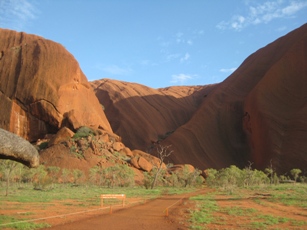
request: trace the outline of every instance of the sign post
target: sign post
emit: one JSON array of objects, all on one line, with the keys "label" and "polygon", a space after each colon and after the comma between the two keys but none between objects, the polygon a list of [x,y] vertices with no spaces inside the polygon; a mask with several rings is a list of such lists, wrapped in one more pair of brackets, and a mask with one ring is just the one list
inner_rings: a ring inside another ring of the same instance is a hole
[{"label": "sign post", "polygon": [[103,200],[106,199],[120,199],[122,200],[122,204],[123,208],[125,205],[126,195],[124,194],[103,194],[99,197],[101,198],[101,207],[103,207]]}]

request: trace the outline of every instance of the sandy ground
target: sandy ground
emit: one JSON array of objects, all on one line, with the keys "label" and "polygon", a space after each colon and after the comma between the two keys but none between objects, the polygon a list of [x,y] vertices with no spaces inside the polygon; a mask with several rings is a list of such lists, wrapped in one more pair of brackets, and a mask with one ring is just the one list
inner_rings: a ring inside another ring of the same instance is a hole
[{"label": "sandy ground", "polygon": [[[16,203],[5,204],[7,208],[3,214],[25,215],[29,219],[43,219],[35,221],[37,223],[43,222],[52,225],[47,230],[64,230],[73,229],[77,230],[94,229],[106,229],[115,230],[119,229],[166,230],[177,230],[190,229],[191,224],[188,220],[190,214],[190,210],[195,209],[195,202],[188,199],[189,197],[210,192],[209,187],[196,192],[182,195],[167,195],[154,200],[147,200],[136,198],[129,200],[128,204],[124,208],[120,205],[113,205],[112,209],[108,206],[103,208],[95,206],[91,207],[73,206],[68,206],[69,201],[54,203],[45,203],[43,208],[40,204],[31,204],[31,210],[27,207],[20,206]],[[215,195],[214,199],[220,208],[234,208],[251,209],[255,210],[256,215],[271,215],[284,218],[288,218],[290,221],[269,226],[265,229],[289,229],[302,230],[307,229],[305,225],[294,226],[292,222],[295,221],[307,223],[307,210],[296,206],[287,206],[277,202],[270,202],[269,197],[260,195],[254,196],[247,194],[244,198],[238,199],[225,195]],[[234,216],[228,214],[224,212],[216,212],[212,214],[217,218],[221,220],[221,224],[216,222],[205,225],[203,229],[250,229],[246,227],[251,221],[251,216],[238,215]],[[307,202],[307,199],[302,199],[302,202]],[[4,230],[10,228],[0,228]]]}]

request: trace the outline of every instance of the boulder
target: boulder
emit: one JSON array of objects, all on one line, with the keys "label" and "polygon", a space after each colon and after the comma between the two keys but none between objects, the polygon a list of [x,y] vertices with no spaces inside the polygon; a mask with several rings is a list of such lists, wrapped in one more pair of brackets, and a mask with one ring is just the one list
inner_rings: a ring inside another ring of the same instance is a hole
[{"label": "boulder", "polygon": [[135,168],[140,169],[140,167],[138,163],[138,158],[140,157],[133,157],[132,159],[131,157],[130,164]]},{"label": "boulder", "polygon": [[147,172],[150,172],[151,171],[153,167],[151,163],[147,161],[144,157],[139,157],[138,160],[138,164],[141,169]]},{"label": "boulder", "polygon": [[49,147],[55,144],[56,144],[66,141],[72,137],[73,137],[74,133],[75,132],[72,132],[69,128],[65,127],[61,128],[57,133],[57,134],[52,137],[48,143],[48,145]]},{"label": "boulder", "polygon": [[121,142],[116,142],[114,143],[113,144],[113,149],[118,152],[125,148],[124,144]]},{"label": "boulder", "polygon": [[2,129],[0,129],[0,159],[8,159],[16,161],[22,163],[27,166],[30,167],[37,167],[39,164],[39,155],[37,149],[27,141],[24,139],[12,133]]},{"label": "boulder", "polygon": [[193,166],[189,164],[176,164],[178,165],[174,165],[171,167],[169,169],[170,172],[181,171],[182,171],[186,168],[190,174],[191,173],[195,171],[195,170],[194,166]]},{"label": "boulder", "polygon": [[110,142],[109,135],[108,134],[104,134],[99,136],[99,140],[103,141],[105,143]]},{"label": "boulder", "polygon": [[[140,150],[133,150],[132,152],[134,156],[140,156],[144,158],[154,166],[158,168],[160,164],[160,160],[159,158],[149,154]],[[165,169],[167,168],[164,162],[162,164],[162,168]],[[165,160],[167,160],[166,158]]]},{"label": "boulder", "polygon": [[120,149],[120,153],[126,156],[131,158],[134,157],[134,156],[131,150],[129,149],[131,148],[125,147],[121,150]]}]

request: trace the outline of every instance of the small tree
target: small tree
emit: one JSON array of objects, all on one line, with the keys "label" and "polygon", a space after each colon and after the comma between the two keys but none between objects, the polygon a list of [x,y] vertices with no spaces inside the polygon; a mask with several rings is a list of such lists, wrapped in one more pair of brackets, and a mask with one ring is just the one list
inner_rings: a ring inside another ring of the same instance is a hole
[{"label": "small tree", "polygon": [[26,166],[23,166],[22,169],[21,181],[24,183],[31,183],[33,180],[33,178],[36,172],[35,173],[35,169],[30,169]]},{"label": "small tree", "polygon": [[44,165],[40,165],[35,169],[33,170],[35,171],[34,178],[34,184],[33,182],[34,189],[41,190],[45,190],[51,183],[52,185],[52,181],[51,179],[48,175],[48,174]]},{"label": "small tree", "polygon": [[84,176],[84,172],[78,169],[74,169],[73,172],[74,183],[77,184],[78,180],[83,176]]},{"label": "small tree", "polygon": [[217,185],[216,178],[216,177],[218,173],[218,171],[216,169],[210,168],[206,170],[207,174],[207,176],[205,180],[207,185],[213,187]]},{"label": "small tree", "polygon": [[49,176],[52,182],[52,188],[54,187],[54,183],[58,182],[57,181],[58,176],[57,176],[60,170],[60,168],[55,166],[50,166],[46,168],[47,172],[48,172],[48,176]]},{"label": "small tree", "polygon": [[92,184],[99,185],[101,185],[101,179],[103,179],[99,176],[99,172],[103,171],[97,166],[94,166],[94,167],[90,169],[89,180]]},{"label": "small tree", "polygon": [[274,171],[272,163],[272,159],[270,162],[270,166],[266,168],[265,169],[264,171],[270,179],[270,184],[273,184],[274,180]]},{"label": "small tree", "polygon": [[102,184],[112,188],[118,186],[123,187],[127,187],[133,185],[134,185],[134,171],[127,165],[122,165],[116,164],[118,165],[111,166],[107,168],[103,168],[98,172],[99,176],[101,179]]},{"label": "small tree", "polygon": [[3,174],[6,181],[6,191],[5,196],[8,196],[8,192],[10,184],[10,180],[12,176],[13,177],[15,170],[20,163],[16,162],[17,161],[5,160],[1,160],[0,163],[0,169]]},{"label": "small tree", "polygon": [[237,166],[233,165],[229,166],[231,167],[225,168],[220,170],[217,176],[218,180],[218,183],[220,183],[220,186],[231,193],[233,192],[235,188],[240,186],[242,178],[242,172]]},{"label": "small tree", "polygon": [[172,153],[174,151],[170,151],[169,148],[172,146],[163,146],[159,145],[157,148],[157,152],[159,160],[159,165],[156,173],[154,177],[154,179],[151,185],[151,189],[153,189],[155,187],[157,179],[162,169],[162,166],[165,158],[169,157]]},{"label": "small tree", "polygon": [[294,178],[295,182],[296,182],[299,176],[299,175],[302,171],[299,169],[292,169],[290,172],[291,174]]},{"label": "small tree", "polygon": [[71,170],[66,168],[62,169],[62,177],[63,183],[69,183],[70,182]]},{"label": "small tree", "polygon": [[253,185],[254,181],[255,171],[252,170],[252,164],[254,163],[250,162],[249,161],[249,165],[242,170],[242,178],[243,176],[242,180],[243,180],[242,182],[244,187],[250,187],[248,186]]},{"label": "small tree", "polygon": [[168,179],[169,179],[170,183],[171,183],[172,187],[176,187],[178,185],[179,181],[179,173],[176,171],[172,172],[171,173],[171,174]]}]

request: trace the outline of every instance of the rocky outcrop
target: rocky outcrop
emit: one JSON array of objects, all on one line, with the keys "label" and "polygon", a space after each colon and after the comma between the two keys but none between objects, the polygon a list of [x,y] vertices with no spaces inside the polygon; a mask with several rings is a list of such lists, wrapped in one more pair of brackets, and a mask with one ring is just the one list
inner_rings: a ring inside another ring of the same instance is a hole
[{"label": "rocky outcrop", "polygon": [[253,167],[262,169],[269,166],[271,161],[274,168],[281,173],[286,172],[293,168],[306,169],[307,161],[307,77],[307,23],[301,27],[280,38],[249,56],[236,71],[211,92],[205,99],[200,107],[189,122],[178,129],[165,140],[164,144],[173,146],[174,153],[169,157],[178,163],[182,162],[189,163],[201,169],[210,167],[219,168],[226,167],[233,164],[243,167],[248,165],[248,161],[253,162]]},{"label": "rocky outcrop", "polygon": [[27,166],[30,167],[37,167],[39,164],[39,156],[38,152],[35,147],[30,144],[29,142],[22,138],[12,133],[2,129],[0,129],[0,159],[8,159],[16,161],[22,163]]},{"label": "rocky outcrop", "polygon": [[106,79],[90,82],[100,102],[105,107],[105,112],[114,132],[121,136],[124,144],[132,149],[140,149],[144,151],[149,151],[152,144],[164,139],[179,127],[188,122],[203,100],[211,91],[217,85],[203,86],[180,86],[157,89],[153,89],[139,84]]},{"label": "rocky outcrop", "polygon": [[81,126],[87,126],[95,128],[100,128],[108,131],[112,130],[100,104],[95,96],[91,87],[75,59],[62,45],[38,36],[2,29],[0,29],[0,106],[1,110],[0,119],[0,127],[10,131],[31,141],[35,141],[39,138],[41,138],[47,133],[54,133],[62,127],[66,126],[73,130]]},{"label": "rocky outcrop", "polygon": [[[52,142],[49,147],[40,151],[41,163],[47,166],[56,166],[61,168],[74,169],[79,169],[88,174],[91,168],[97,166],[105,168],[118,164],[124,164],[139,170],[141,172],[150,172],[154,167],[158,167],[160,163],[158,158],[142,151],[138,150],[131,150],[119,141],[120,138],[108,133],[105,131],[100,131],[100,133],[79,137],[75,134],[73,138],[70,138],[72,135],[71,131],[66,128],[62,128],[56,135],[53,135],[50,139],[40,140],[40,146],[42,141],[48,142]],[[165,163],[161,166],[166,169]],[[138,175],[141,173],[135,173]]]}]

